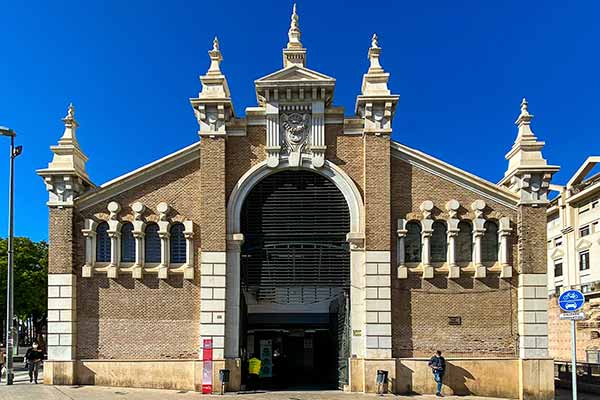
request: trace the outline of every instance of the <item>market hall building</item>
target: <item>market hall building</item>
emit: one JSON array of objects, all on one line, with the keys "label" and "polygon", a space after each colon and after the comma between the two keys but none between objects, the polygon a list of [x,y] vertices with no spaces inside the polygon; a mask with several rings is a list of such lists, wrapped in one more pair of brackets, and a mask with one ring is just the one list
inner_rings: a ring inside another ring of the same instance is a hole
[{"label": "market hall building", "polygon": [[220,368],[232,371],[228,390],[238,390],[245,382],[246,359],[254,353],[264,360],[260,384],[269,387],[325,386],[355,392],[374,392],[377,369],[389,371],[389,390],[396,393],[434,393],[434,382],[426,361],[436,349],[444,350],[448,365],[443,392],[512,398],[553,399],[553,362],[547,353],[546,196],[550,179],[558,167],[548,165],[540,153],[543,146],[530,129],[531,115],[524,99],[517,121],[518,134],[507,156],[508,170],[497,185],[392,140],[392,122],[399,98],[388,90],[389,73],[380,65],[381,48],[375,35],[368,51],[369,67],[350,117],[334,103],[335,78],[307,68],[307,51],[302,45],[297,13],[293,11],[282,68],[255,81],[257,105],[246,109],[245,117],[235,116],[217,39],[209,52],[210,68],[201,78],[202,92],[190,101],[199,125],[199,139],[185,148],[106,183],[96,186],[86,172],[87,157],[77,143],[75,111],[70,105],[63,134],[46,169],[39,170],[49,193],[48,359],[43,377],[48,384],[89,384],[199,390],[203,380],[202,343],[212,339],[214,389]]}]

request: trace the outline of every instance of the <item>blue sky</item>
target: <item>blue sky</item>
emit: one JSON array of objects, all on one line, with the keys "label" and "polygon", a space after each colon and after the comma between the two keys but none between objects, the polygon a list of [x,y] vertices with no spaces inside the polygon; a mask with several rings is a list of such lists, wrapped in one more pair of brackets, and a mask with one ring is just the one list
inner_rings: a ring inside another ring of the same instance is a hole
[{"label": "blue sky", "polygon": [[[88,172],[96,185],[197,141],[197,122],[188,101],[200,91],[198,76],[205,73],[209,64],[207,52],[216,33],[219,37],[224,58],[222,69],[227,76],[237,115],[244,115],[244,107],[256,105],[253,80],[281,68],[281,49],[286,45],[291,1],[230,1],[214,2],[173,0],[167,1],[25,2],[4,2],[2,6],[0,81],[0,123],[16,130],[24,151],[17,163],[15,234],[39,240],[47,238],[46,194],[42,180],[33,171],[45,167],[52,157],[49,148],[61,135],[68,102],[74,102],[79,123],[78,139],[89,159]],[[352,116],[363,73],[368,69],[367,52],[373,32],[377,32],[382,50],[381,64],[391,74],[390,89],[401,96],[394,122],[394,139],[495,182],[501,178],[506,167],[504,157],[516,135],[515,121],[523,95],[528,99],[530,112],[534,114],[533,131],[546,142],[545,157],[562,168],[553,182],[564,183],[588,155],[600,153],[600,95],[600,55],[598,51],[600,3],[593,1],[561,2],[404,1],[384,2],[344,1],[298,1],[303,44],[308,50],[307,66],[337,79],[335,103],[346,108],[346,114]],[[0,237],[7,234],[8,139],[0,139]]]}]

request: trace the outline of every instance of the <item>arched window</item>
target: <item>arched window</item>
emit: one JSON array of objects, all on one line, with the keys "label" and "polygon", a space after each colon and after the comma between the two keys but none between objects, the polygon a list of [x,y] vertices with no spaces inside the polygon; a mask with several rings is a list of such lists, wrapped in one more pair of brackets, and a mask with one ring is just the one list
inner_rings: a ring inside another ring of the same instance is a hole
[{"label": "arched window", "polygon": [[460,221],[458,225],[458,234],[456,238],[456,262],[467,262],[472,261],[473,240],[472,237],[472,227],[470,223],[465,221]]},{"label": "arched window", "polygon": [[108,232],[109,226],[107,222],[102,222],[97,226],[96,233],[96,262],[111,262],[111,241],[109,237]]},{"label": "arched window", "polygon": [[406,227],[407,233],[405,239],[405,262],[421,262],[421,227],[419,223],[414,221],[406,223]]},{"label": "arched window", "polygon": [[161,247],[160,238],[158,232],[159,228],[156,223],[149,223],[145,229],[145,250],[144,259],[145,263],[161,263]]},{"label": "arched window", "polygon": [[495,222],[491,221],[486,221],[484,225],[485,230],[483,235],[481,244],[482,248],[482,261],[487,262],[493,262],[498,261],[498,226]]},{"label": "arched window", "polygon": [[184,225],[181,223],[175,223],[170,229],[170,263],[186,263],[186,240],[184,234]]},{"label": "arched window", "polygon": [[135,262],[135,240],[133,234],[133,223],[127,222],[122,226],[121,231],[121,262]]},{"label": "arched window", "polygon": [[433,232],[431,238],[431,261],[436,262],[443,262],[447,260],[447,232],[445,223],[439,221],[435,221],[432,225]]}]

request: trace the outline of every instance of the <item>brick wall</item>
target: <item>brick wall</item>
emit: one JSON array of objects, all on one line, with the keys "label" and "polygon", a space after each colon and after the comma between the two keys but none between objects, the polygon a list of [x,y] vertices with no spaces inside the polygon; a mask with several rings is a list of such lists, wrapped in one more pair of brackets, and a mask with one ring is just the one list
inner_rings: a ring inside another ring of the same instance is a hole
[{"label": "brick wall", "polygon": [[326,159],[340,167],[343,171],[349,175],[359,189],[360,193],[364,196],[364,164],[363,139],[361,135],[343,135],[343,124],[326,125],[325,137],[327,146],[326,155]]},{"label": "brick wall", "polygon": [[79,294],[77,300],[78,315],[77,330],[78,334],[77,353],[79,359],[184,359],[197,358],[200,341],[199,311],[200,297],[197,282],[184,280],[182,275],[172,276],[165,280],[159,280],[156,275],[144,275],[143,280],[136,280],[124,274],[114,281],[103,276],[79,279]]},{"label": "brick wall", "polygon": [[547,250],[546,246],[547,228],[546,207],[534,207],[527,205],[519,206],[518,221],[518,234],[521,239],[519,242],[519,250],[520,256],[518,260],[518,269],[520,273],[547,273]]},{"label": "brick wall", "polygon": [[390,250],[391,242],[389,235],[391,225],[390,218],[390,138],[386,135],[377,136],[373,135],[364,135],[364,182],[365,216],[366,250]]},{"label": "brick wall", "polygon": [[199,220],[203,233],[202,249],[205,251],[226,251],[226,202],[225,191],[226,187],[225,176],[226,171],[225,168],[225,138],[221,137],[214,138],[204,137],[201,141],[200,196],[194,200],[200,202],[201,206],[200,218]]},{"label": "brick wall", "polygon": [[48,271],[50,274],[57,273],[72,273],[74,266],[74,248],[73,243],[74,239],[73,232],[73,228],[74,212],[72,208],[60,208],[51,207],[49,210],[49,242],[48,265]]},{"label": "brick wall", "polygon": [[[77,353],[79,358],[120,359],[142,359],[197,358],[200,339],[199,325],[200,317],[199,262],[201,237],[200,220],[200,162],[193,161],[175,170],[153,179],[140,186],[87,209],[77,216],[75,232],[78,282],[77,308],[78,312],[77,330],[78,334]],[[156,205],[164,200],[173,208],[169,215],[173,219],[188,219],[194,221],[195,281],[183,280],[182,276],[171,276],[166,280],[159,280],[157,276],[144,274],[142,280],[135,280],[127,275],[120,275],[118,279],[110,280],[101,274],[88,278],[81,278],[81,267],[84,263],[84,239],[81,233],[84,218],[108,218],[106,207],[109,201],[118,201],[122,207],[119,217],[123,220],[131,220],[133,216],[130,205],[138,200],[148,207],[144,215],[147,220],[157,220]]]},{"label": "brick wall", "polygon": [[[395,276],[395,267],[392,271],[392,291],[393,355],[397,357],[415,357],[428,356],[438,348],[450,356],[517,356],[517,279],[505,280],[499,278],[498,274],[489,275],[485,280],[474,279],[472,274],[463,274],[460,279],[450,280],[445,276],[437,276],[431,280],[422,280],[421,276],[409,273],[409,279],[398,280]],[[420,218],[419,205],[427,199],[434,202],[433,218],[448,218],[444,206],[449,199],[457,199],[461,205],[458,214],[460,218],[474,218],[469,205],[481,196],[444,179],[392,157],[391,162],[391,210],[392,222],[390,234],[395,244],[397,218]],[[517,223],[517,211],[484,198],[487,205],[484,216],[509,216],[513,223]],[[513,261],[517,256],[517,238],[514,230],[510,241]],[[449,326],[449,316],[460,316],[463,324],[456,326]],[[392,245],[393,267],[396,259],[396,246]]]}]

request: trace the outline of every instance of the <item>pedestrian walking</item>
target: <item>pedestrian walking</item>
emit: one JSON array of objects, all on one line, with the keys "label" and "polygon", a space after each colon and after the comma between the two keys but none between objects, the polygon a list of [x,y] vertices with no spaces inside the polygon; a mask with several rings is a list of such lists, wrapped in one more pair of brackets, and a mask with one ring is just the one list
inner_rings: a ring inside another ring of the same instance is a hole
[{"label": "pedestrian walking", "polygon": [[38,347],[37,342],[33,342],[32,346],[27,351],[25,357],[27,364],[28,372],[30,380],[30,383],[35,382],[36,385],[38,382],[38,377],[39,367],[41,364],[43,357],[43,353]]},{"label": "pedestrian walking", "polygon": [[256,391],[258,387],[259,377],[260,372],[261,368],[261,360],[254,355],[249,359],[248,364],[249,377],[248,382],[249,389]]},{"label": "pedestrian walking", "polygon": [[0,343],[0,384],[2,380],[2,376],[4,372],[5,354],[3,349],[3,345],[4,344]]},{"label": "pedestrian walking", "polygon": [[433,357],[432,356],[428,364],[428,366],[431,368],[434,375],[434,379],[437,384],[436,396],[442,397],[441,390],[442,392],[442,382],[446,367],[446,363],[441,351],[437,350]]}]

